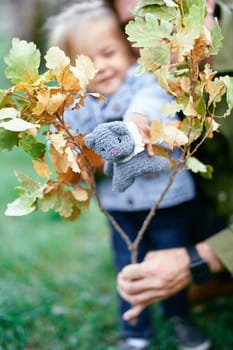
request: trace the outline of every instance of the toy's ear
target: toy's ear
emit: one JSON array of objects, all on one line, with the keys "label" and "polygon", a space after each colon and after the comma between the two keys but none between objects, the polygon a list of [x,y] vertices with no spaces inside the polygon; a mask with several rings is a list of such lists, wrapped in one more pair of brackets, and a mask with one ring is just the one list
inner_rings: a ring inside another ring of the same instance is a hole
[{"label": "toy's ear", "polygon": [[117,135],[124,135],[128,133],[127,127],[125,126],[124,122],[116,122],[114,123],[110,126],[109,127],[111,131]]},{"label": "toy's ear", "polygon": [[93,148],[95,144],[95,138],[94,138],[92,133],[88,134],[85,136],[85,144],[86,144],[88,148]]}]

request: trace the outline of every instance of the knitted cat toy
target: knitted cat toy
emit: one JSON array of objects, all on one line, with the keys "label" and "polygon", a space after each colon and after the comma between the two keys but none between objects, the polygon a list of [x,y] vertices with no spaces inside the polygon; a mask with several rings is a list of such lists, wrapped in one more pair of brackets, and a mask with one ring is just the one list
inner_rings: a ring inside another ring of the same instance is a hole
[{"label": "knitted cat toy", "polygon": [[85,136],[85,142],[88,147],[94,150],[105,160],[104,171],[105,174],[113,177],[112,187],[113,191],[123,192],[133,183],[136,177],[146,174],[156,173],[166,169],[169,167],[170,163],[167,158],[159,156],[148,156],[140,135],[136,126],[133,122],[126,123],[122,121],[114,121],[100,124],[90,133]]}]

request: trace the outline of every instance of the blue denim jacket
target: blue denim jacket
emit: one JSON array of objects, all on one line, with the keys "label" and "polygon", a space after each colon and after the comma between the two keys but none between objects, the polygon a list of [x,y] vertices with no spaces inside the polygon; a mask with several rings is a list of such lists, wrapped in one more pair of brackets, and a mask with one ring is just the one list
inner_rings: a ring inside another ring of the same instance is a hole
[{"label": "blue denim jacket", "polygon": [[[85,101],[85,106],[77,110],[67,110],[65,113],[65,119],[72,129],[73,133],[81,132],[86,133],[92,131],[94,127],[100,123],[123,119],[131,113],[139,113],[145,115],[151,120],[157,119],[167,120],[161,116],[160,107],[173,99],[156,83],[154,76],[145,73],[136,77],[135,72],[136,67],[134,64],[129,70],[124,82],[118,90],[112,95],[107,97],[107,101],[102,101],[91,96],[88,96]],[[124,192],[112,192],[112,178],[102,177],[97,184],[97,189],[103,207],[109,210],[131,211],[144,210],[150,209],[153,204],[160,196],[168,182],[171,172],[164,171],[151,176],[144,176],[136,178],[134,183]],[[193,180],[191,174],[187,171],[183,171],[177,175],[172,185],[166,194],[160,206],[162,208],[177,205],[194,198],[195,194],[195,189]],[[176,159],[180,156],[178,150],[171,155]]]}]

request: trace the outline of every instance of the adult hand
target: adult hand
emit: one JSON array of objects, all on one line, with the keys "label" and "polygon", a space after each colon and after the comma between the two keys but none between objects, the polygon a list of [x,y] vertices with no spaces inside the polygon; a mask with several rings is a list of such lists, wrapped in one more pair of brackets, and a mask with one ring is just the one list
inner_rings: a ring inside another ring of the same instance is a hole
[{"label": "adult hand", "polygon": [[[189,267],[190,260],[185,248],[181,247],[155,251],[147,254],[143,262],[126,266],[118,275],[117,280],[117,286],[120,295],[132,305],[132,308],[127,311],[122,317],[126,320],[135,319],[142,311],[146,307],[150,304],[167,298],[188,286],[191,281],[191,275]],[[211,271],[214,273],[218,272],[225,268],[222,262],[207,242],[204,241],[197,244],[196,247],[201,257],[208,262]]]},{"label": "adult hand", "polygon": [[145,307],[154,302],[162,300],[172,295],[186,287],[191,281],[191,275],[189,269],[189,257],[184,248],[172,248],[148,253],[142,263],[129,265],[127,266],[118,274],[117,283],[119,294],[132,305],[132,308],[125,312],[123,316],[124,320],[130,320],[136,318],[142,311]]}]

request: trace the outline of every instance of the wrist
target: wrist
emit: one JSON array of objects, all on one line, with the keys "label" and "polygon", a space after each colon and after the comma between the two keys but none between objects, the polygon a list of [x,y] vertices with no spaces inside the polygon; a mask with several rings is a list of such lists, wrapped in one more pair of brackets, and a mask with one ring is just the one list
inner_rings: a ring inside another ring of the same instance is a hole
[{"label": "wrist", "polygon": [[205,242],[201,242],[196,245],[196,248],[201,257],[207,262],[211,271],[211,272],[215,273],[220,271],[223,269],[223,265],[222,263],[210,246]]},{"label": "wrist", "polygon": [[208,262],[200,255],[197,249],[194,245],[190,245],[186,247],[186,250],[189,256],[189,267],[193,282],[196,284],[201,284],[205,283],[211,279],[212,275]]},{"label": "wrist", "polygon": [[190,269],[190,258],[186,248],[182,248],[184,247],[180,248],[176,248],[177,250],[177,254],[176,258],[179,263],[179,259],[180,261],[180,265],[181,263],[183,267],[183,271],[186,276],[187,282],[187,283],[191,283],[192,281],[192,275]]}]

